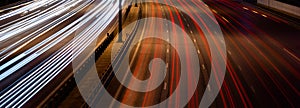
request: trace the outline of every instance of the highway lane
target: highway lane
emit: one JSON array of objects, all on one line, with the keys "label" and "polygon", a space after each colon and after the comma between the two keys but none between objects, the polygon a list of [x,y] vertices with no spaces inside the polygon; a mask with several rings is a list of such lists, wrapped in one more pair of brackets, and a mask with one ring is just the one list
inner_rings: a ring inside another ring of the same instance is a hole
[{"label": "highway lane", "polygon": [[[20,73],[24,73],[31,69],[35,64],[31,63],[31,65],[23,67],[23,68],[20,66],[16,68],[17,63],[15,62],[18,62],[27,57],[33,54],[40,49],[46,45],[52,45],[49,42],[57,40],[55,38],[59,37],[62,32],[68,30],[67,28],[61,29],[65,26],[71,22],[66,21],[69,17],[69,21],[73,21],[81,15],[76,12],[77,11],[87,11],[85,10],[81,10],[86,7],[86,3],[82,5],[78,5],[78,8],[76,8],[69,13],[54,21],[49,23],[48,26],[43,27],[34,32],[29,35],[22,37],[22,39],[18,41],[13,44],[9,44],[5,50],[1,51],[2,56],[1,57],[1,63],[3,63],[3,65],[1,65],[1,79],[5,79],[5,76],[11,75],[14,70],[20,72],[13,72],[19,74],[13,75],[13,79],[17,78],[21,75]],[[48,56],[57,50],[63,45],[65,45],[63,43],[59,44],[55,47],[48,51],[45,56],[39,60],[41,60],[46,59],[44,58]],[[3,81],[1,85],[2,86],[4,86],[8,84],[7,81]],[[72,39],[70,36],[69,38],[65,39],[65,42]],[[24,63],[20,65],[28,65]],[[70,28],[73,25],[69,25]],[[7,84],[3,84],[3,82],[5,83],[6,82]],[[72,16],[77,15],[74,17]],[[62,40],[63,38],[59,39]],[[14,66],[14,68],[11,67]],[[35,58],[30,58],[33,59]],[[7,72],[10,71],[12,72]]]},{"label": "highway lane", "polygon": [[[158,80],[162,77],[157,75],[152,72],[157,72],[161,72],[166,70],[166,77],[163,82],[159,87],[147,93],[138,92],[128,89],[120,84],[116,78],[114,77],[107,88],[107,89],[110,94],[121,102],[131,106],[149,106],[157,104],[166,99],[168,95],[172,94],[177,87],[179,79],[180,74],[188,74],[186,72],[180,73],[180,61],[177,53],[175,49],[166,41],[161,40],[159,39],[151,38],[142,41],[134,45],[134,48],[130,52],[130,68],[132,72],[133,76],[127,74],[120,80],[129,80],[128,83],[142,88],[154,86],[156,82],[150,82],[146,85],[135,85],[135,82],[130,80],[132,77],[136,77],[137,79],[144,80],[152,77],[152,80]],[[183,19],[178,10],[159,4],[148,3],[141,6],[143,15],[142,18],[150,18],[140,22],[137,33],[133,39],[138,40],[145,36],[150,36],[152,35],[160,37],[170,41],[174,41],[177,48],[186,49],[185,47],[188,47],[186,42],[178,38],[182,33],[175,29],[177,23],[182,22]],[[180,98],[181,94],[175,93],[176,100],[169,100],[167,106],[160,106],[163,107],[175,107],[179,105]],[[161,58],[165,63],[167,67],[162,67],[158,64],[148,67],[148,66],[153,58]],[[151,17],[157,17],[169,19],[172,23],[168,23]],[[113,101],[110,105],[110,107],[119,107]],[[190,80],[188,81],[191,83],[194,81],[192,76],[188,76]],[[116,73],[121,72],[129,73],[129,71],[121,71],[126,69],[122,69]],[[103,99],[100,98],[99,100],[94,100],[96,104]],[[187,23],[193,27],[193,23]],[[190,103],[195,105],[194,101]],[[197,54],[200,54],[199,49]],[[188,59],[188,55],[186,57],[185,59]],[[184,85],[190,85],[189,83]],[[174,15],[178,15],[179,19],[178,17]]]},{"label": "highway lane", "polygon": [[[149,79],[149,81],[151,77],[156,79],[160,77],[153,73],[156,72],[162,72],[166,70],[169,74],[169,70],[164,67],[159,66],[159,64],[153,64],[149,67],[151,60],[155,58],[157,59],[159,58],[165,62],[168,60],[165,53],[168,44],[162,40],[158,39],[153,39],[149,38],[151,39],[146,39],[141,41],[141,42],[136,44],[132,50],[130,55],[130,68],[132,72],[133,76],[140,80],[144,80]],[[135,106],[149,106],[160,103],[161,93],[165,87],[166,91],[166,87],[167,80],[164,81],[159,87],[154,90],[150,92],[144,93],[138,93],[132,90],[127,89],[123,87],[118,89],[117,94],[120,94],[120,101],[128,105]],[[166,35],[161,32],[165,29],[162,29],[162,24],[158,24],[164,22],[153,19],[147,19],[149,20],[139,23],[144,27],[138,31],[137,36],[134,37],[137,39],[142,38],[142,37],[151,35],[163,37]],[[142,18],[154,17],[161,16],[161,11],[156,4],[147,4],[142,6],[145,13],[142,16]],[[138,85],[144,87],[150,87],[156,85],[150,82],[146,85]],[[129,84],[135,84],[134,81],[130,81]],[[115,86],[113,83],[109,85]],[[157,30],[157,33],[152,31]],[[150,25],[147,28],[146,25]],[[158,30],[154,28],[159,28]],[[171,66],[170,64],[166,66]],[[168,74],[167,77],[171,75]],[[131,98],[126,98],[130,96]]]},{"label": "highway lane", "polygon": [[54,4],[58,2],[57,0],[53,1],[42,0],[40,1],[30,3],[29,1],[29,4],[24,4],[26,5],[20,8],[4,14],[0,16],[1,21],[0,22],[3,23],[7,22],[12,21],[18,18],[18,16],[21,16],[27,13],[31,13],[36,11],[40,9],[46,9],[42,7],[45,7],[43,6],[48,7],[48,5],[50,5]]},{"label": "highway lane", "polygon": [[[19,10],[23,12],[20,14],[12,13],[10,13],[14,15],[6,15],[8,14],[3,15],[4,17],[5,18],[1,21],[5,22],[2,24],[1,25],[2,30],[0,31],[5,31],[3,30],[9,31],[16,27],[21,26],[20,24],[24,24],[29,25],[25,23],[20,23],[23,22],[29,22],[28,20],[34,19],[36,19],[30,22],[36,22],[38,20],[35,20],[40,18],[34,18],[37,17],[45,17],[45,13],[48,11],[52,11],[56,9],[55,8],[61,5],[65,5],[71,2],[63,1],[58,2],[58,1],[56,2],[45,4],[44,4],[43,8],[41,8],[33,9],[33,8],[21,10]],[[10,25],[13,26],[12,24],[15,26],[10,28],[6,27]],[[17,19],[14,19],[15,16],[18,16]],[[20,21],[19,24],[16,24],[18,21]],[[7,20],[12,20],[10,21],[5,21]],[[47,4],[48,5],[50,6],[48,8]],[[28,19],[25,19],[26,18]],[[7,30],[8,29],[10,30]]]},{"label": "highway lane", "polygon": [[[9,48],[4,48],[12,44],[17,44],[19,40],[24,40],[34,33],[40,33],[43,31],[39,28],[41,28],[46,26],[48,28],[52,28],[54,24],[50,25],[51,22],[55,22],[55,19],[59,19],[61,20],[63,19],[58,17],[63,17],[63,14],[67,14],[71,12],[72,9],[70,4],[75,3],[72,5],[77,5],[78,7],[78,3],[62,1],[55,4],[46,4],[51,6],[44,9],[38,10],[37,10],[31,14],[21,17],[19,19],[11,21],[5,21],[1,30],[1,40],[3,43],[3,45],[1,45],[1,50],[6,50]],[[24,10],[25,12],[30,10]],[[10,17],[9,19],[14,19]],[[63,10],[61,9],[66,8]],[[22,18],[27,18],[25,19]]]},{"label": "highway lane", "polygon": [[[269,13],[249,7],[240,5],[234,2],[220,1],[207,1],[208,5],[213,9],[215,9],[215,14],[222,27],[224,33],[229,55],[228,74],[229,72],[228,79],[223,86],[228,85],[228,89],[223,89],[232,99],[228,98],[226,103],[232,103],[227,106],[242,106],[283,107],[297,107],[298,105],[296,100],[299,98],[299,76],[299,63],[298,59],[299,55],[299,45],[297,41],[300,38],[296,35],[300,35],[299,29],[280,18]],[[238,95],[233,91],[240,92]],[[239,96],[241,98],[235,98]]]},{"label": "highway lane", "polygon": [[[207,5],[204,5],[195,0],[189,1],[165,1],[171,2],[178,6],[182,6],[186,12],[196,17],[193,18],[201,18],[191,14],[205,6],[210,7],[222,29],[224,36],[227,49],[227,67],[225,79],[221,88],[219,95],[212,105],[212,107],[297,107],[299,98],[299,66],[299,45],[297,41],[300,29],[279,17],[267,12],[233,2],[227,1],[206,1]],[[149,3],[143,7],[143,13],[153,17],[164,17],[173,21],[187,32],[192,39],[196,41],[196,46],[199,50],[201,73],[201,78],[197,91],[189,102],[186,107],[198,107],[202,97],[205,88],[210,89],[206,84],[210,73],[210,54],[207,49],[208,45],[199,27],[195,26],[193,20],[188,17],[185,13],[176,11],[167,7]],[[170,63],[179,63],[174,59],[165,59],[167,52],[165,45],[161,40],[143,40],[137,50],[133,50],[131,61],[133,62],[130,68],[133,72],[134,76],[139,79],[146,79],[149,77],[148,66],[151,60],[156,57],[161,57]],[[128,89],[123,86],[119,86],[118,80],[114,78],[107,89],[108,89],[115,98],[124,103],[134,106],[149,106],[159,103],[162,99],[158,95],[163,93],[164,83],[153,91],[145,93],[136,92]],[[143,23],[149,27],[139,29],[137,35],[150,35],[157,34],[160,36],[162,32],[166,33],[171,32],[179,35],[178,31],[172,31],[172,27],[166,26],[161,22],[150,19]],[[169,80],[167,89],[173,89],[170,85],[177,86],[170,83],[178,79],[178,75],[176,71],[168,74]],[[175,67],[167,66],[171,69],[178,70]],[[164,31],[161,27],[166,28],[168,31]],[[173,74],[177,74],[177,76],[169,77]],[[173,103],[178,104],[179,99]],[[148,83],[147,87],[153,86]],[[128,84],[135,84],[133,81]],[[141,33],[144,29],[145,34]],[[135,57],[133,53],[137,53]],[[159,70],[159,66],[155,68]]]},{"label": "highway lane", "polygon": [[[225,81],[222,86],[222,90],[216,101],[214,103],[216,107],[222,107],[226,106],[231,107],[241,107],[239,106],[248,107],[258,106],[265,107],[274,107],[278,106],[283,107],[289,106],[294,107],[298,105],[295,99],[299,98],[299,87],[295,85],[299,85],[299,56],[298,52],[299,46],[298,41],[299,28],[280,18],[269,13],[251,7],[243,6],[234,2],[224,1],[207,1],[207,3],[215,14],[215,16],[221,27],[225,36],[225,42],[227,46],[228,57],[227,74],[225,78]],[[189,7],[188,5],[195,6],[201,9],[200,4],[197,5],[197,1],[186,2],[178,1],[178,5]],[[191,8],[190,12],[197,11],[192,9]]]},{"label": "highway lane", "polygon": [[[56,10],[60,8],[53,8],[60,5],[67,5],[62,3],[64,3],[65,2],[61,2],[50,7],[39,13],[36,13],[33,15],[28,19],[20,21],[18,21],[14,20],[15,24],[12,25],[8,27],[3,28],[1,32],[3,37],[1,37],[2,43],[0,56],[1,54],[1,63],[4,63],[16,56],[18,54],[27,50],[40,42],[40,40],[44,40],[45,39],[50,35],[56,32],[64,26],[70,22],[65,21],[67,20],[65,19],[71,18],[68,20],[72,21],[75,19],[70,17],[79,17],[80,15],[73,12],[78,10],[81,8],[76,8],[68,10],[68,12],[66,12],[58,14],[59,16],[55,19],[47,17],[51,13],[56,12],[52,10]],[[10,23],[12,22],[8,22],[5,24]],[[52,11],[48,12],[46,12],[50,10]],[[23,29],[25,27],[28,29]],[[44,21],[40,20],[43,19]],[[67,15],[62,15],[65,14]],[[57,18],[60,17],[62,18]],[[57,26],[60,25],[62,26]]]},{"label": "highway lane", "polygon": [[[35,62],[32,62],[29,64],[23,62],[19,63],[18,64],[14,63],[14,67],[10,67],[9,70],[3,68],[7,62],[5,64],[1,65],[1,71],[2,69],[1,75],[1,79],[4,81],[1,81],[1,89],[8,89],[4,87],[11,86],[13,86],[12,82],[16,82],[13,80],[16,80],[22,78],[21,76],[28,74],[29,69],[30,70],[36,65],[43,60],[47,58],[47,57],[58,49],[64,44],[62,44],[56,46],[56,49],[51,49],[53,50],[49,51],[38,59],[32,58],[30,59],[35,59]],[[32,53],[33,49],[38,49],[42,50],[36,46],[43,46],[41,45],[46,44],[45,40],[33,40],[36,41],[32,43],[38,43],[30,46],[16,44],[15,46],[20,47],[25,49],[21,49],[23,52],[16,53],[17,58],[10,59],[10,61],[17,62],[21,61],[23,59],[24,62],[24,58],[20,58],[20,56],[27,57],[27,59],[28,61],[28,56],[25,55],[31,55],[30,58],[33,55],[38,53]],[[48,36],[45,37],[52,38],[53,38],[53,36],[48,37],[52,33],[48,33]],[[37,33],[32,36],[38,36],[41,35]],[[56,28],[51,30],[55,31],[60,28]],[[66,14],[66,16],[73,16],[70,14]],[[25,44],[31,43],[30,42],[30,41],[27,43],[25,41]],[[83,7],[78,7],[78,9],[82,8]],[[24,66],[25,67],[20,66],[20,64]],[[11,76],[8,75],[13,74],[13,76]],[[8,79],[6,76],[9,76]],[[59,32],[55,34],[57,35]],[[75,11],[71,13],[73,13],[76,11],[74,10]],[[47,29],[51,29],[51,26],[50,28]],[[69,20],[72,21],[72,19]],[[56,23],[60,24],[57,22],[56,22]],[[31,37],[26,37],[29,38]],[[36,47],[31,47],[34,46]],[[18,59],[20,60],[15,60]],[[4,92],[3,90],[2,93]],[[85,5],[84,3],[83,5]],[[45,32],[44,30],[43,32]],[[73,19],[74,21],[74,18]],[[55,21],[54,22],[55,24]],[[65,24],[66,26],[66,23]],[[29,49],[31,50],[28,50]],[[17,66],[19,67],[16,67]]]}]

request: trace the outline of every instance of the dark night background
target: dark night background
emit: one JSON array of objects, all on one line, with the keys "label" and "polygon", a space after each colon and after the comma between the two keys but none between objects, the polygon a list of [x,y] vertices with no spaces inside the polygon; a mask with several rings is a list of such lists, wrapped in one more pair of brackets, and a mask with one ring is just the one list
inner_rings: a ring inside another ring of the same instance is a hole
[{"label": "dark night background", "polygon": [[278,1],[292,5],[300,7],[300,0],[275,0]]},{"label": "dark night background", "polygon": [[10,4],[14,3],[23,2],[32,1],[30,0],[0,0],[0,7]]}]

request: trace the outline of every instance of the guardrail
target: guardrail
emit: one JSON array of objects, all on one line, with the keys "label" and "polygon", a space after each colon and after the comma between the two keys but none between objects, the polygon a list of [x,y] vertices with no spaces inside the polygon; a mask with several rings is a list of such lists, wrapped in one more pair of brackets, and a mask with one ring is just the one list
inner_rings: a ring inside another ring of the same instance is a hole
[{"label": "guardrail", "polygon": [[[127,51],[130,46],[130,45],[133,40],[135,35],[136,35],[139,25],[140,21],[138,20],[135,26],[134,27],[133,31],[130,33],[129,34],[128,39],[126,39],[126,40],[122,46],[119,50],[117,56],[111,61],[113,62],[117,62],[121,60],[124,55]],[[112,62],[107,68],[105,73],[104,73],[100,79],[103,84],[104,87],[107,87],[114,76],[113,68],[112,67]],[[90,95],[89,100],[86,100],[93,103],[100,98],[102,97],[98,95],[100,95],[102,90],[106,88],[101,88],[101,86],[99,85],[96,86],[94,90],[91,94],[93,94],[94,95]],[[139,8],[139,12],[138,19],[140,19],[141,19],[142,13],[141,7]],[[84,106],[88,106],[86,103]]]}]

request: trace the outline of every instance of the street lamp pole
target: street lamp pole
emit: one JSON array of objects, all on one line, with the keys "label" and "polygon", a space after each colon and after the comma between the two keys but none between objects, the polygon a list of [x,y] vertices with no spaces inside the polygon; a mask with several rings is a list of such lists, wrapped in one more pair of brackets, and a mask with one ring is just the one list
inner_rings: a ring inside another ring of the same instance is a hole
[{"label": "street lamp pole", "polygon": [[121,5],[122,0],[119,0],[119,29],[118,42],[122,42],[122,3]]}]

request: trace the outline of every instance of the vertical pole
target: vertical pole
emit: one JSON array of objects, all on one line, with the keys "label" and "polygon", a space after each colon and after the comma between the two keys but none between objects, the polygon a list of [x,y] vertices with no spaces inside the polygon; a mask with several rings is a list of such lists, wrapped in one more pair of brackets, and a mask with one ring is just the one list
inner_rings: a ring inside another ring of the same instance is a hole
[{"label": "vertical pole", "polygon": [[137,0],[135,0],[135,7],[137,7]]},{"label": "vertical pole", "polygon": [[122,0],[119,0],[119,29],[118,42],[122,42],[122,3],[121,5]]}]

